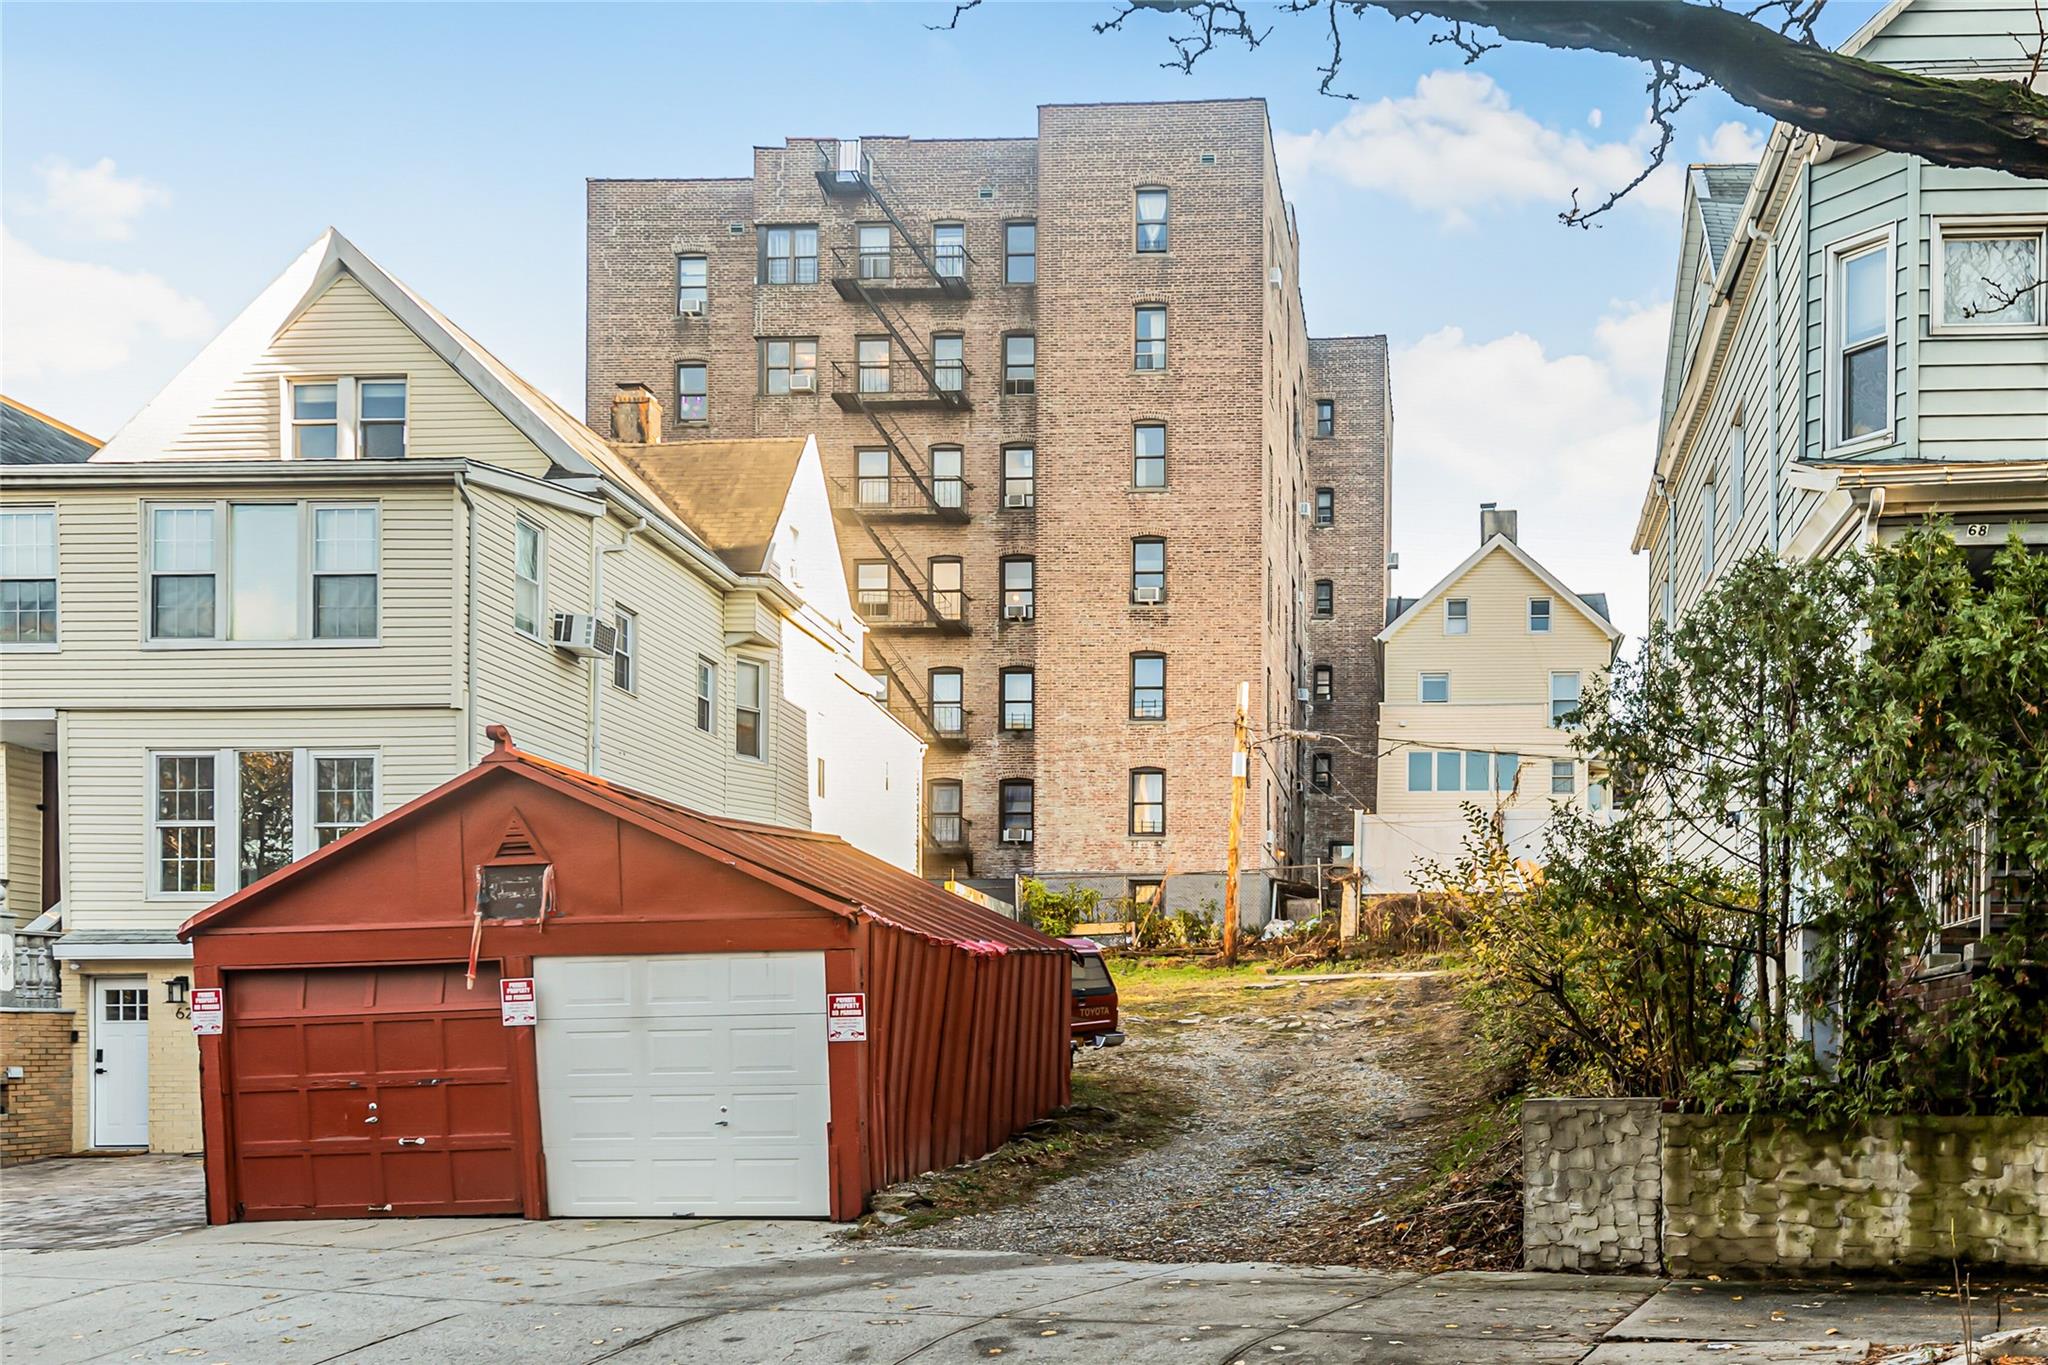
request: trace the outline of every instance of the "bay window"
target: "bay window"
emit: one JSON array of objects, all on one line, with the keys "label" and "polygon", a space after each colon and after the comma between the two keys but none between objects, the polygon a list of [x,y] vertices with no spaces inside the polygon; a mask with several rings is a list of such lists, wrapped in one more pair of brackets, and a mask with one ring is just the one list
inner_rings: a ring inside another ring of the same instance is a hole
[{"label": "bay window", "polygon": [[213,503],[150,506],[147,519],[147,631],[150,641],[284,642],[289,641],[371,641],[378,633],[380,517],[377,506],[294,502]]},{"label": "bay window", "polygon": [[765,739],[763,723],[766,697],[766,665],[757,661],[742,659],[735,664],[735,752],[740,756],[759,759],[765,757]]}]

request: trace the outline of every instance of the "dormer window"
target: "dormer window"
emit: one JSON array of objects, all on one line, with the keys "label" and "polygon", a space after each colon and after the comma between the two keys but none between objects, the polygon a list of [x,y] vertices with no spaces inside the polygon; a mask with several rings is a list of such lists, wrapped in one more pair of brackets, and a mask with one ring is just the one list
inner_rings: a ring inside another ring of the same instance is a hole
[{"label": "dormer window", "polygon": [[285,425],[280,444],[285,458],[301,460],[368,459],[402,459],[406,456],[407,380],[393,377],[364,378],[342,377],[288,381],[284,401]]}]

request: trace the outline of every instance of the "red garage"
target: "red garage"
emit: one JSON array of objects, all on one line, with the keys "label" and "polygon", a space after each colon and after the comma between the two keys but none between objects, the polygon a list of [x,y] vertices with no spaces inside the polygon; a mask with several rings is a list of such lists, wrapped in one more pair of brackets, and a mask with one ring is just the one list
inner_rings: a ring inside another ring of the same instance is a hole
[{"label": "red garage", "polygon": [[221,1000],[200,1038],[210,1221],[438,1214],[857,1216],[875,1187],[984,1153],[1067,1101],[1070,954],[1057,942],[824,835],[708,816],[522,753],[494,726],[495,751],[473,770],[197,915],[181,931],[194,946],[195,1007]]}]

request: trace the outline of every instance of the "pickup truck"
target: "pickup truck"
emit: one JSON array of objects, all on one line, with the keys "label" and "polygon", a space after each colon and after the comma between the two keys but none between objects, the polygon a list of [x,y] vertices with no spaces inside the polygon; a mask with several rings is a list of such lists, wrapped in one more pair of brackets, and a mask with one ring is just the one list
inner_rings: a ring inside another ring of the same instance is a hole
[{"label": "pickup truck", "polygon": [[1073,950],[1071,1023],[1070,1032],[1072,1046],[1113,1047],[1125,1042],[1125,1034],[1119,1030],[1117,991],[1098,944],[1088,938],[1063,938],[1062,942]]}]

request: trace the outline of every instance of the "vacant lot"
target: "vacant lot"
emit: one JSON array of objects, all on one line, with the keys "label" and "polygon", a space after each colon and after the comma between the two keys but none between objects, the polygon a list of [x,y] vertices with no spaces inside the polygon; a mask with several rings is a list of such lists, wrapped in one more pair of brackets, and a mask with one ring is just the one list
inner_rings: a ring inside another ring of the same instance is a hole
[{"label": "vacant lot", "polygon": [[[1350,1234],[1431,1174],[1441,1153],[1483,1102],[1485,1086],[1472,1060],[1467,1022],[1448,972],[1438,969],[1274,976],[1254,967],[1227,972],[1189,966],[1117,965],[1117,974],[1129,1043],[1120,1049],[1083,1053],[1076,1066],[1077,1096],[1118,1118],[1051,1135],[1054,1144],[1082,1144],[1072,1161],[1023,1141],[976,1169],[926,1183],[935,1206],[887,1235],[917,1245],[1185,1261],[1233,1260],[1374,1261]],[[1130,1108],[1136,1131],[1127,1131],[1121,1107]]]}]

